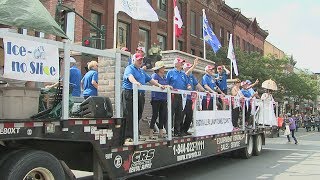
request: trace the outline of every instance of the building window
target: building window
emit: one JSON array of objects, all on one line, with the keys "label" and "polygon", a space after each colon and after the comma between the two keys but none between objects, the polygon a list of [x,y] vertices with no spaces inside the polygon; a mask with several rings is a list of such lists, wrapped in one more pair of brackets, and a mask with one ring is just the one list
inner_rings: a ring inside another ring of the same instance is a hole
[{"label": "building window", "polygon": [[247,50],[246,47],[246,42],[243,38],[242,40],[242,44],[244,52],[245,51]]},{"label": "building window", "polygon": [[117,48],[121,49],[123,47],[128,47],[126,48],[130,49],[130,38],[129,33],[130,29],[128,28],[130,28],[129,24],[127,24],[122,22],[118,22],[118,31],[117,44]]},{"label": "building window", "polygon": [[35,31],[35,37],[45,38],[44,37],[44,33],[42,32]]},{"label": "building window", "polygon": [[191,54],[194,55],[195,55],[195,50],[193,49],[191,49]]},{"label": "building window", "polygon": [[180,1],[178,2],[179,1],[177,0],[178,3],[177,3],[177,4],[180,14],[182,21],[183,22],[186,22],[184,21],[185,19],[185,18],[183,14],[183,3]]},{"label": "building window", "polygon": [[162,18],[167,19],[167,0],[158,0],[158,15]]},{"label": "building window", "polygon": [[139,29],[139,41],[138,46],[144,47],[145,48],[145,52],[147,52],[149,47],[149,31],[143,29]]},{"label": "building window", "polygon": [[197,36],[196,35],[196,13],[192,11],[191,12],[191,35]]},{"label": "building window", "polygon": [[210,25],[211,28],[214,33],[215,33],[215,23],[213,21]]},{"label": "building window", "polygon": [[220,42],[223,47],[224,45],[224,35],[225,37],[224,32],[224,28],[222,27],[220,27],[220,34],[219,32],[220,36]]},{"label": "building window", "polygon": [[19,34],[27,35],[27,29],[19,28],[18,31]]},{"label": "building window", "polygon": [[203,38],[203,16],[200,16],[200,38]]},{"label": "building window", "polygon": [[238,36],[236,36],[236,47],[239,48],[240,48],[240,37]]},{"label": "building window", "polygon": [[250,44],[251,43],[247,42],[247,46],[246,49],[247,47],[247,52],[251,53],[250,52]]},{"label": "building window", "polygon": [[231,35],[230,31],[227,31],[227,40],[228,44],[230,40],[230,35]]},{"label": "building window", "polygon": [[157,37],[159,44],[159,45],[161,49],[162,50],[166,50],[166,37],[162,35],[159,35],[158,33]]},{"label": "building window", "polygon": [[[92,39],[91,42],[91,47],[94,48],[100,49],[101,47],[101,45],[100,32],[95,29],[91,26],[90,27],[90,38]],[[96,27],[100,28],[101,26],[101,14],[93,11],[91,13],[91,23],[93,23]]]},{"label": "building window", "polygon": [[203,52],[200,51],[200,57],[202,57],[203,59],[204,55],[203,57]]},{"label": "building window", "polygon": [[183,51],[183,42],[182,41],[178,41],[178,50]]}]

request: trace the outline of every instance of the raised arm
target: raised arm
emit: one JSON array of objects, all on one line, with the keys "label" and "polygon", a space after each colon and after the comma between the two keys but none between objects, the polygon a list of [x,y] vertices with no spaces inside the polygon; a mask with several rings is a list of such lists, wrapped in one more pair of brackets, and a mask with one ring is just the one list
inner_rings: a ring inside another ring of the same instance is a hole
[{"label": "raised arm", "polygon": [[197,57],[194,61],[194,63],[192,67],[187,71],[185,73],[186,75],[190,75],[194,69],[198,64],[199,59]]}]

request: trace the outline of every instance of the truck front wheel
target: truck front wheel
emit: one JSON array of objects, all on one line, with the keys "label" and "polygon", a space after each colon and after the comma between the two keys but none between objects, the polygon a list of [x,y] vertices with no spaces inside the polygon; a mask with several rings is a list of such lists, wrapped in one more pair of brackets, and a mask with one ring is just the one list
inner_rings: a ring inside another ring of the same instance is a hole
[{"label": "truck front wheel", "polygon": [[0,175],[1,179],[10,180],[16,180],[20,179],[25,180],[64,180],[65,176],[64,171],[59,161],[52,155],[48,153],[43,151],[29,150],[25,150],[15,154],[11,157],[10,157],[3,163],[0,171]]}]

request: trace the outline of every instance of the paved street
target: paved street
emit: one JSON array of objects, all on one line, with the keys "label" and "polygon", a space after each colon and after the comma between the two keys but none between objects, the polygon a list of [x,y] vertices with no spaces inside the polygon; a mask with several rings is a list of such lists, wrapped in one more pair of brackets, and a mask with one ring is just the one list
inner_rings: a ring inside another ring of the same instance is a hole
[{"label": "paved street", "polygon": [[[214,179],[221,180],[230,180],[234,179],[241,180],[269,179],[280,180],[309,180],[320,179],[320,173],[319,169],[320,165],[320,132],[307,132],[303,129],[301,129],[295,134],[300,144],[288,143],[286,137],[282,136],[278,138],[268,138],[264,147],[263,153],[259,156],[255,156],[248,160],[219,156],[197,161],[181,166],[174,167],[160,171],[155,172],[151,174],[140,176],[132,179],[132,180],[145,179],[166,179],[170,180],[177,179],[191,180],[196,179],[210,180]],[[79,173],[76,177],[80,177]],[[90,178],[84,178],[89,180]]]}]

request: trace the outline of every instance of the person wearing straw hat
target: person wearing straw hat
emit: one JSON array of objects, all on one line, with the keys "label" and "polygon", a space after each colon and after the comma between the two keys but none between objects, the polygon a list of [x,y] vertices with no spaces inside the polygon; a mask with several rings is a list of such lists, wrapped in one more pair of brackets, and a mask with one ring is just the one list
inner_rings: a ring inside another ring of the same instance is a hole
[{"label": "person wearing straw hat", "polygon": [[[178,57],[177,59],[176,57],[173,63],[174,64],[174,68],[168,71],[166,77],[168,84],[174,88],[174,89],[187,90],[191,88],[188,77],[187,76],[183,70],[183,65],[185,62],[185,60]],[[173,94],[172,109],[172,117],[174,117],[174,136],[178,137],[182,136],[181,131],[181,127],[183,115],[182,98],[181,94]]]},{"label": "person wearing straw hat", "polygon": [[[157,86],[164,89],[165,87],[154,80],[140,67],[143,65],[143,55],[138,53],[135,54],[135,59],[133,63],[133,64],[127,66],[124,72],[123,78],[122,89],[123,89],[122,94],[123,111],[124,115],[126,118],[125,139],[126,137],[125,143],[128,143],[133,142],[133,88],[133,84],[140,86],[140,85],[144,85],[148,82],[153,85]],[[139,90],[138,95],[138,121],[141,119],[145,101],[145,91],[141,90]],[[140,130],[139,133],[140,135]]]},{"label": "person wearing straw hat", "polygon": [[[183,111],[184,116],[184,120],[181,129],[182,135],[192,135],[188,131],[193,118],[193,112],[192,107],[193,101],[192,103],[191,95],[187,95],[187,99],[185,107]],[[196,58],[193,65],[190,63],[185,63],[183,66],[183,68],[186,73],[190,83],[191,87],[191,89],[189,90],[193,91],[198,90],[204,92],[205,90],[198,82],[198,81],[194,75],[192,73],[193,69],[197,66],[198,62],[198,58]]]},{"label": "person wearing straw hat", "polygon": [[[158,118],[159,115],[159,122],[158,126],[159,130],[159,137],[162,138],[164,137],[164,129],[163,129],[167,120],[167,95],[166,93],[158,92],[151,92],[151,96],[152,114],[152,118],[150,123],[149,138],[151,139],[155,139],[155,137],[153,137],[153,132],[157,118]],[[152,74],[151,78],[160,84],[165,86],[168,85],[168,84],[165,77],[165,66],[163,61],[158,61],[155,63],[155,67],[151,69],[154,70],[154,74]]]},{"label": "person wearing straw hat", "polygon": [[235,79],[234,85],[231,90],[231,94],[235,99],[234,98],[234,103],[232,105],[232,121],[234,128],[234,130],[239,130],[239,126],[238,124],[240,112],[240,105],[241,107],[240,99],[241,99],[245,98],[240,89],[241,81],[240,79]]}]

